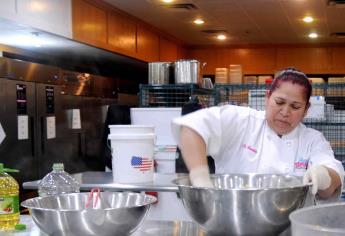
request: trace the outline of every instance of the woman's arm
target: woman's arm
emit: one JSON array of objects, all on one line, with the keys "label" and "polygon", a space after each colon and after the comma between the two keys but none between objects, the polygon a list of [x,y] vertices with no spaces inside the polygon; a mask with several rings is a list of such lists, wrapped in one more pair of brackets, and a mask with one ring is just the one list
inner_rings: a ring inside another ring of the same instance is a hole
[{"label": "woman's arm", "polygon": [[213,187],[213,185],[210,178],[206,155],[206,145],[204,141],[200,135],[190,128],[185,126],[181,126],[180,139],[180,147],[182,155],[186,165],[190,172],[189,174],[192,185],[198,187]]},{"label": "woman's arm", "polygon": [[341,185],[341,181],[339,176],[337,172],[330,168],[328,168],[326,167],[331,180],[330,185],[327,189],[318,191],[318,195],[322,198],[328,198],[332,196],[335,192]]}]

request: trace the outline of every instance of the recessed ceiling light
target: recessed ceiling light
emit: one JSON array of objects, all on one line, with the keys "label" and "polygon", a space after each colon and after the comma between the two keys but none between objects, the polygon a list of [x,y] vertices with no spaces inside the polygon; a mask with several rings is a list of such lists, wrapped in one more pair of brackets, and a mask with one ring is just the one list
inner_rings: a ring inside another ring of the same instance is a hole
[{"label": "recessed ceiling light", "polygon": [[309,38],[317,38],[318,36],[318,34],[316,33],[311,33],[307,36],[309,36]]},{"label": "recessed ceiling light", "polygon": [[303,18],[303,21],[307,23],[310,23],[314,21],[314,19],[312,18],[313,17],[307,16]]},{"label": "recessed ceiling light", "polygon": [[170,3],[174,1],[175,0],[162,0],[162,2],[166,3]]},{"label": "recessed ceiling light", "polygon": [[200,19],[196,19],[195,18],[194,23],[199,25],[204,24],[204,20]]},{"label": "recessed ceiling light", "polygon": [[221,40],[225,40],[226,38],[226,36],[222,34],[219,34],[217,37],[217,39]]}]

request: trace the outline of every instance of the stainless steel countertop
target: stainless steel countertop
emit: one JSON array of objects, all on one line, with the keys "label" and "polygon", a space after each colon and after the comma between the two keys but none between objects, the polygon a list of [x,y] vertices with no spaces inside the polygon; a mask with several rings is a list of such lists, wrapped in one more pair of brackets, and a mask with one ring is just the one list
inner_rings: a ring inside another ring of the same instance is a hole
[{"label": "stainless steel countertop", "polygon": [[[155,236],[159,235],[166,236],[206,236],[207,234],[195,223],[187,221],[158,221],[144,220],[139,227],[131,236]],[[26,224],[26,230],[22,231],[14,231],[0,232],[0,236],[48,236],[48,235],[40,231],[32,219],[30,215],[21,215],[20,223]],[[291,236],[290,228],[278,235],[281,236]]]},{"label": "stainless steel countertop", "polygon": [[[192,222],[182,221],[149,221],[151,220],[146,221],[144,220],[140,226],[131,236],[155,236],[159,235],[170,236],[201,236],[206,235],[204,231],[196,224]],[[21,223],[26,224],[27,227],[25,231],[0,232],[0,236],[47,236],[47,234],[40,232],[39,228],[35,224],[32,219],[30,215],[21,215]]]},{"label": "stainless steel countertop", "polygon": [[[151,191],[174,192],[178,192],[178,187],[171,182],[179,176],[183,175],[185,174],[165,174],[155,173],[153,182],[146,183],[122,184],[113,182],[112,172],[92,172],[90,171],[88,172],[79,173],[71,175],[80,183],[80,190],[90,190],[93,188],[97,187],[104,191],[104,190],[121,191]],[[38,187],[39,180],[35,181],[25,182],[24,181],[23,186],[24,189],[37,189]]]}]

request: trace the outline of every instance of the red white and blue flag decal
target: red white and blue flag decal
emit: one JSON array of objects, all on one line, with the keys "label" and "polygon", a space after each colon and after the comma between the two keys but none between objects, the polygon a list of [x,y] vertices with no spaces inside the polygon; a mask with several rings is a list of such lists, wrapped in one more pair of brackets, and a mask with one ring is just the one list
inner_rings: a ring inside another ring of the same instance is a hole
[{"label": "red white and blue flag decal", "polygon": [[134,168],[139,169],[139,170],[144,172],[150,170],[152,167],[153,162],[152,159],[147,158],[138,156],[132,156],[131,162],[131,166]]}]

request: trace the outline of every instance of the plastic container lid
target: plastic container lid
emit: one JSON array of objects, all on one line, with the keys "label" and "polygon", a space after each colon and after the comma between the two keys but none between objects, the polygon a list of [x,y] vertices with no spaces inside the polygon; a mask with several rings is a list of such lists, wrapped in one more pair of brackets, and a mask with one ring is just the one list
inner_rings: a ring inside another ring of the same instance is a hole
[{"label": "plastic container lid", "polygon": [[134,140],[151,139],[155,139],[156,137],[157,136],[153,133],[150,133],[146,134],[109,134],[108,137],[109,140]]}]

